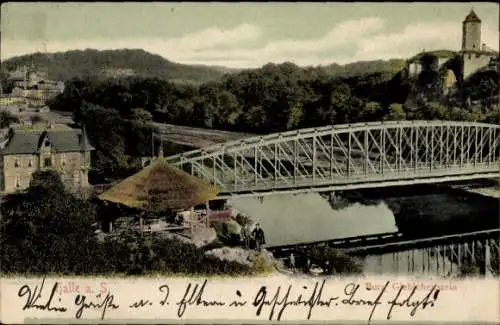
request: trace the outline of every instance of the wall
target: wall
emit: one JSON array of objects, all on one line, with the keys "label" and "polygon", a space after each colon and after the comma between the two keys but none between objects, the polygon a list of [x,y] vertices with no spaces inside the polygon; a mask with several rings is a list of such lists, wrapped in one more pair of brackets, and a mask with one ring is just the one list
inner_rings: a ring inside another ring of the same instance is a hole
[{"label": "wall", "polygon": [[463,25],[463,31],[462,50],[481,50],[481,23],[475,22],[470,22]]},{"label": "wall", "polygon": [[457,81],[455,74],[451,69],[447,70],[445,75],[444,76],[444,80],[442,80],[443,90],[444,95],[448,94],[451,88],[454,87]]},{"label": "wall", "polygon": [[464,53],[463,56],[464,67],[463,68],[463,78],[464,80],[478,70],[488,65],[490,61],[494,56],[485,54],[475,53]]},{"label": "wall", "polygon": [[3,191],[4,187],[4,172],[3,163],[4,159],[3,155],[0,155],[0,191]]},{"label": "wall", "polygon": [[[24,189],[29,187],[32,175],[35,171],[45,169],[44,164],[44,158],[51,158],[52,167],[60,173],[62,180],[68,188],[79,186],[88,186],[88,170],[82,170],[82,167],[90,168],[90,154],[86,155],[87,161],[84,161],[85,156],[79,152],[57,153],[52,153],[50,148],[42,148],[41,152],[39,157],[35,155],[10,155],[4,157],[4,165],[2,170],[5,177],[5,183],[2,189],[6,192],[13,192],[19,189]],[[16,182],[19,176],[19,187],[16,186]],[[18,160],[19,167],[14,166]],[[28,166],[31,160],[31,167]]]},{"label": "wall", "polygon": [[54,158],[55,162],[55,168],[61,172],[61,177],[63,181],[68,187],[77,186],[88,186],[88,172],[82,170],[82,167],[88,166],[90,165],[89,161],[85,162],[84,159],[84,155],[79,152],[68,152],[66,153],[60,153],[56,154]]},{"label": "wall", "polygon": [[9,105],[17,103],[22,103],[24,102],[24,98],[22,97],[9,96],[7,97],[1,97],[0,100],[0,105]]},{"label": "wall", "polygon": [[438,68],[441,68],[444,64],[450,60],[450,58],[438,58]]},{"label": "wall", "polygon": [[[4,164],[3,168],[4,174],[4,192],[13,192],[17,190],[16,181],[19,177],[19,188],[23,189],[28,187],[30,182],[32,173],[38,170],[39,162],[37,156],[33,155],[9,155],[4,157]],[[16,162],[17,160],[20,166],[16,167]],[[29,166],[31,161],[31,168]]]},{"label": "wall", "polygon": [[409,65],[409,69],[408,69],[410,77],[411,76],[416,76],[422,71],[422,67],[420,63],[418,63],[414,62]]}]

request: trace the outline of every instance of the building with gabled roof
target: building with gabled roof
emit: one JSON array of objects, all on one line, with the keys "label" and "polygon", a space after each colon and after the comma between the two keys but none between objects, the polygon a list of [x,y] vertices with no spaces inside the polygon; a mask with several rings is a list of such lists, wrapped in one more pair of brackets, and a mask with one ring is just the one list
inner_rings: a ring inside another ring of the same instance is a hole
[{"label": "building with gabled roof", "polygon": [[28,188],[30,184],[33,173],[40,170],[53,169],[60,173],[63,182],[70,188],[88,187],[88,173],[91,167],[90,154],[94,149],[89,142],[84,128],[80,130],[61,125],[43,124],[38,123],[34,125],[15,125],[10,128],[3,146],[0,150],[0,165],[1,169],[0,186],[1,192],[9,193]]}]

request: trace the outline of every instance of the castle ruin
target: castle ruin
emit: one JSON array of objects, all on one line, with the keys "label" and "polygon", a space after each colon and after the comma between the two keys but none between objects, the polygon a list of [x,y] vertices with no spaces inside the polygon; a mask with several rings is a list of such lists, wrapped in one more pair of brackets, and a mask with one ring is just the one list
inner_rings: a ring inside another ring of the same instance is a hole
[{"label": "castle ruin", "polygon": [[[446,70],[442,76],[447,87],[451,87],[452,81],[465,80],[477,72],[487,69],[497,69],[498,61],[498,51],[489,48],[481,41],[481,21],[475,12],[471,10],[462,23],[462,45],[460,51],[451,51],[447,50],[423,52],[408,60],[405,73],[409,77],[417,77],[422,71],[429,70],[433,70],[438,71],[442,69]],[[450,68],[454,64],[450,64],[453,59],[460,63],[454,68]],[[429,62],[429,57],[433,58],[432,62]]]}]

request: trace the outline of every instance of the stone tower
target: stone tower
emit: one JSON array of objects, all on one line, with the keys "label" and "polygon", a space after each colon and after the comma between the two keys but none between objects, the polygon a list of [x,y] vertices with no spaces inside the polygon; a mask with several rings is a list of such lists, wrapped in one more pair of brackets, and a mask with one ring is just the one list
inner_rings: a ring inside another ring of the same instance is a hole
[{"label": "stone tower", "polygon": [[498,52],[488,49],[485,44],[481,44],[481,21],[475,12],[472,9],[463,22],[463,35],[461,52],[463,65],[462,70],[462,80],[466,79],[473,74],[489,65],[491,61],[495,59],[498,55]]},{"label": "stone tower", "polygon": [[481,21],[475,12],[472,9],[469,14],[468,14],[463,22],[462,48],[463,51],[481,51]]}]

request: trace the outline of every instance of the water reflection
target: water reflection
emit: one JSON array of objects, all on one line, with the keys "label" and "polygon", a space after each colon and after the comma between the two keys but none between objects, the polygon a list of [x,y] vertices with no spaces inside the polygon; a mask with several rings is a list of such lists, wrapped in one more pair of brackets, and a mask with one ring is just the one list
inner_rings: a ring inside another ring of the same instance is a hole
[{"label": "water reflection", "polygon": [[235,210],[252,217],[254,221],[259,222],[265,231],[267,245],[271,246],[278,245],[285,245],[312,241],[316,241],[355,236],[366,235],[398,231],[394,215],[387,205],[383,202],[376,205],[364,205],[356,203],[340,210],[333,210],[328,201],[315,192],[306,194],[288,195],[275,195],[263,198],[239,198],[229,201]]}]

